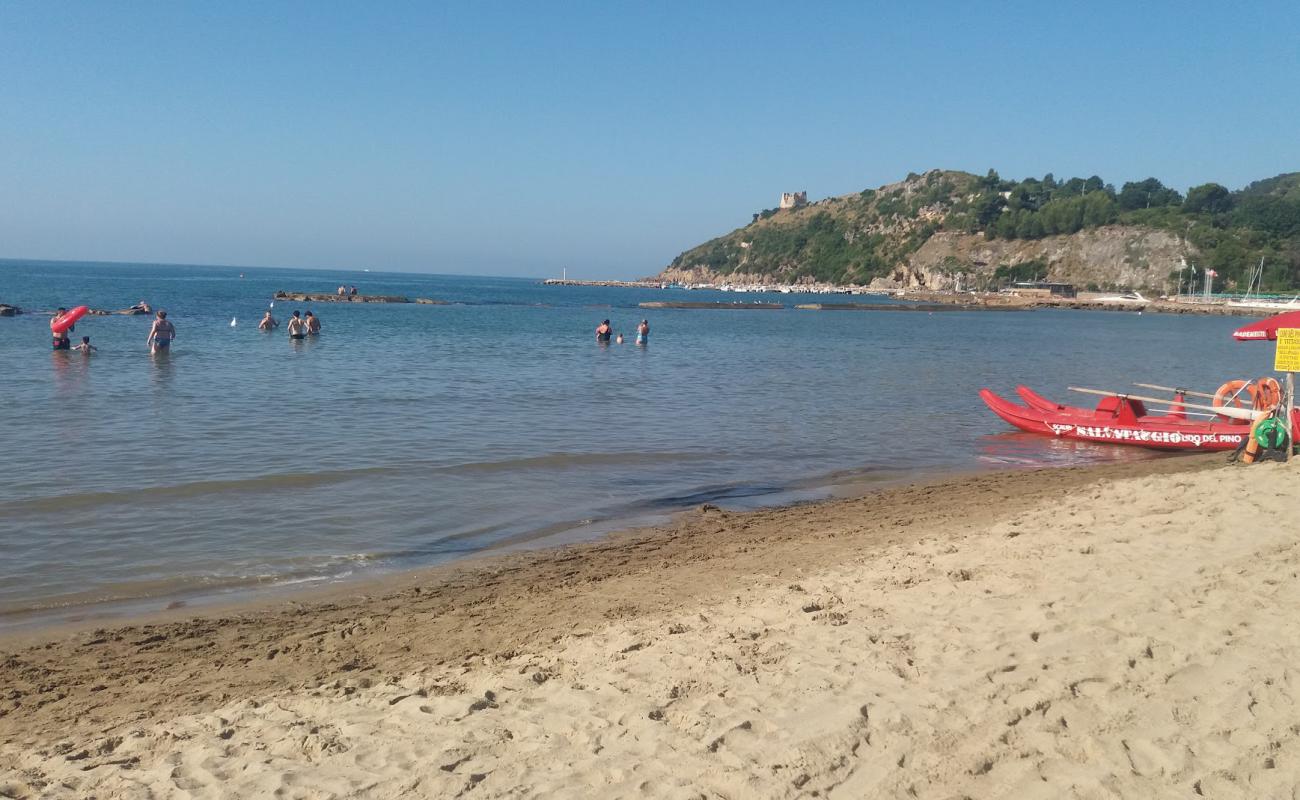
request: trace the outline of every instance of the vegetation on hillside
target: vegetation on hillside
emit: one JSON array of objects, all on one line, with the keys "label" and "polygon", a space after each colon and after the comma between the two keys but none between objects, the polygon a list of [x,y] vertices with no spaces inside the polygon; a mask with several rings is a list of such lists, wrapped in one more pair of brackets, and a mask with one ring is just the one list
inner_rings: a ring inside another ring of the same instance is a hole
[{"label": "vegetation on hillside", "polygon": [[740,272],[772,275],[788,281],[805,277],[830,283],[865,283],[894,269],[937,231],[953,231],[1005,239],[1035,239],[1113,224],[1163,229],[1187,239],[1199,252],[1198,265],[1218,271],[1220,284],[1244,286],[1245,277],[1261,257],[1265,260],[1264,290],[1300,288],[1300,173],[1283,174],[1234,191],[1214,182],[1192,187],[1185,196],[1154,178],[1124,184],[1117,190],[1098,176],[1059,181],[1050,173],[1041,179],[1005,180],[992,170],[982,177],[967,173],[936,170],[878,190],[825,200],[801,209],[759,212],[751,224],[681,254],[671,266],[682,268],[705,266],[720,274]]}]

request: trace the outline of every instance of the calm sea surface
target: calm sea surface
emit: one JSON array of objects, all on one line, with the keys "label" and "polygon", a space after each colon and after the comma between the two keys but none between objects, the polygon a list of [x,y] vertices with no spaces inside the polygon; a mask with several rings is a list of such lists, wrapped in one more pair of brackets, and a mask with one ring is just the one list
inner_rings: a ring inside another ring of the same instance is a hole
[{"label": "calm sea surface", "polygon": [[[47,315],[0,318],[0,627],[30,620],[31,611],[65,616],[298,583],[318,582],[431,564],[489,548],[580,539],[702,502],[747,506],[819,496],[831,482],[887,480],[926,472],[1150,457],[1140,450],[1074,444],[1012,433],[978,401],[982,385],[1007,393],[1020,381],[1063,400],[1067,384],[1118,389],[1137,381],[1205,387],[1270,371],[1272,348],[1232,342],[1237,319],[1070,311],[908,313],[799,311],[795,302],[844,302],[851,298],[543,286],[533,280],[384,273],[0,261],[0,301],[35,311],[82,304],[116,310],[142,299],[167,310],[179,333],[170,357],[152,359],[145,348],[149,317],[87,317],[75,328],[101,348],[93,357],[50,351]],[[277,289],[327,292],[354,283],[362,293],[437,298],[450,305],[274,304],[281,322],[295,308],[317,312],[325,329],[318,339],[301,342],[257,331],[256,323]],[[671,300],[778,300],[792,307],[782,311],[638,310],[637,302]],[[625,345],[597,346],[591,331],[606,316],[629,338]],[[644,315],[653,327],[650,347],[632,345],[634,326]]]}]

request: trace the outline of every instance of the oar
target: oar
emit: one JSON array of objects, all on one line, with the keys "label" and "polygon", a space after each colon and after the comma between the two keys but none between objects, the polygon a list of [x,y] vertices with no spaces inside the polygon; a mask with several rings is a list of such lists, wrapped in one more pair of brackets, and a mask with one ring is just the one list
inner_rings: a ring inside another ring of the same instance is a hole
[{"label": "oar", "polygon": [[[1197,404],[1183,403],[1183,407],[1213,411],[1219,415],[1236,419],[1251,421],[1267,416],[1270,412],[1226,407],[1217,407]],[[1070,390],[1091,395],[1124,397],[1145,402],[1151,402],[1163,404],[1170,404],[1166,399],[1139,396],[1111,391],[1107,391],[1075,387],[1066,387]]]},{"label": "oar", "polygon": [[1156,405],[1166,407],[1171,410],[1175,409],[1179,409],[1184,416],[1191,416],[1212,418],[1218,416],[1216,413],[1201,411],[1187,411],[1183,405],[1166,401],[1160,401],[1159,403],[1147,402],[1146,405]]},{"label": "oar", "polygon": [[1167,391],[1175,393],[1181,393],[1187,396],[1200,397],[1210,399],[1215,398],[1214,394],[1200,392],[1179,388],[1171,387],[1142,383],[1134,383],[1134,385],[1139,387],[1162,391]]}]

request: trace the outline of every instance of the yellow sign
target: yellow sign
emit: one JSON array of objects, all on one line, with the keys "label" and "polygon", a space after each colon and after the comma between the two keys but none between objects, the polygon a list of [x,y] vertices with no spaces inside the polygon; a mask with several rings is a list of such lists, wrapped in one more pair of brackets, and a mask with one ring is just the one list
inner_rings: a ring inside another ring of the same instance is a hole
[{"label": "yellow sign", "polygon": [[1277,344],[1274,369],[1280,372],[1300,372],[1300,329],[1292,328],[1279,328],[1277,332]]}]

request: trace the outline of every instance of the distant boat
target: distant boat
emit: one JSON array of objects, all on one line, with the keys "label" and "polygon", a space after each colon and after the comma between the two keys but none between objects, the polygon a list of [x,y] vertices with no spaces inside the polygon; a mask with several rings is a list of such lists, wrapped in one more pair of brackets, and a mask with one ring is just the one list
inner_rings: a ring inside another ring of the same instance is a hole
[{"label": "distant boat", "polygon": [[1150,303],[1151,301],[1143,296],[1139,292],[1135,291],[1120,295],[1116,295],[1094,298],[1093,302],[1130,303]]},{"label": "distant boat", "polygon": [[1266,300],[1257,297],[1253,299],[1231,300],[1226,305],[1236,308],[1257,309],[1275,311],[1284,311],[1300,309],[1300,294],[1287,301],[1277,300]]},{"label": "distant boat", "polygon": [[1265,268],[1265,262],[1262,256],[1260,261],[1252,270],[1249,276],[1244,296],[1239,300],[1229,300],[1226,305],[1236,308],[1257,309],[1275,311],[1284,311],[1300,309],[1300,294],[1287,300],[1267,299],[1260,295],[1260,289]]}]

